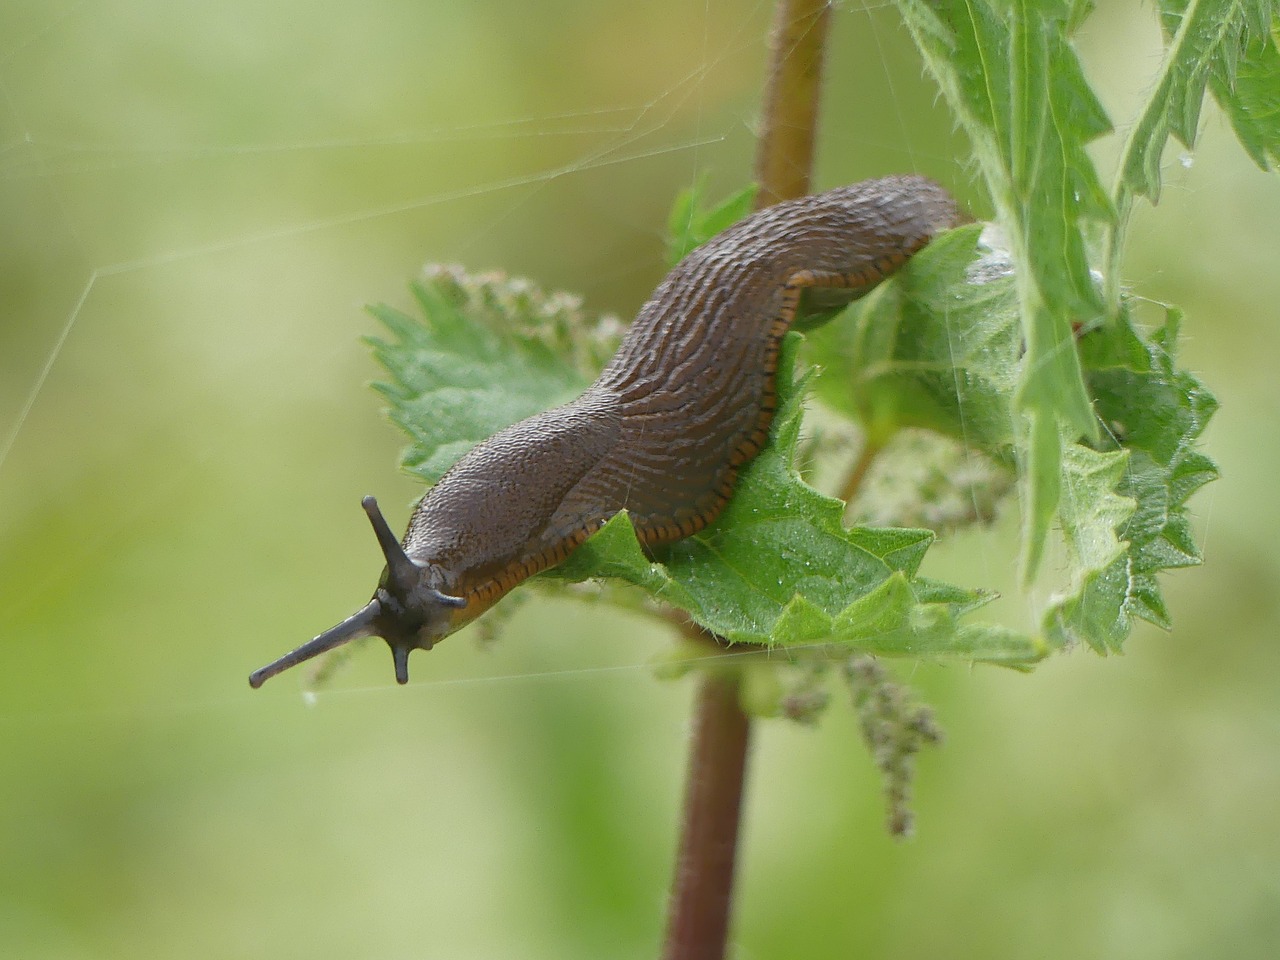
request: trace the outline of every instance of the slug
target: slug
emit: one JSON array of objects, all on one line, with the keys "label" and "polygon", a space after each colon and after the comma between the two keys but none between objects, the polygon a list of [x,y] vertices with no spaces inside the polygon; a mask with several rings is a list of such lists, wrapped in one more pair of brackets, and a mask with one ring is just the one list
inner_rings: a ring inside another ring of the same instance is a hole
[{"label": "slug", "polygon": [[619,510],[627,509],[641,544],[655,546],[690,536],[715,520],[732,494],[738,471],[763,447],[776,404],[775,371],[781,340],[788,329],[807,314],[828,313],[866,293],[940,232],[967,219],[944,189],[923,177],[895,175],[772,205],[743,219],[689,254],[656,288],[599,378],[576,401],[521,421],[473,447],[417,504],[402,542],[396,540],[372,496],[362,500],[387,563],[372,599],[354,615],[249,676],[252,688],[288,668],[358,637],[382,636],[392,649],[397,682],[408,682],[407,657],[414,648],[426,649],[474,618],[522,581],[560,562]]}]

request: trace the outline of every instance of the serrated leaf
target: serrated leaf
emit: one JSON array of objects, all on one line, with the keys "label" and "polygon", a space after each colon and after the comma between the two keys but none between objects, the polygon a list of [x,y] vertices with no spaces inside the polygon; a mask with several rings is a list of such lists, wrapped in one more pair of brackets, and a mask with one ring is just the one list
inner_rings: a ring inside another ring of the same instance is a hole
[{"label": "serrated leaf", "polygon": [[1280,17],[1268,24],[1264,21],[1261,28],[1255,26],[1242,49],[1234,70],[1214,69],[1211,74],[1211,87],[1214,97],[1228,115],[1239,140],[1250,156],[1261,169],[1280,168]]},{"label": "serrated leaf", "polygon": [[[1057,505],[1023,504],[1026,511],[1044,510],[1045,522],[1057,521],[1068,543],[1070,587],[1046,620],[1046,635],[1056,643],[1080,639],[1101,650],[1117,649],[1130,632],[1133,615],[1167,626],[1168,618],[1155,577],[1161,570],[1197,562],[1198,554],[1181,508],[1169,511],[1215,474],[1212,463],[1192,448],[1214,406],[1201,384],[1173,367],[1178,327],[1177,316],[1147,339],[1132,328],[1126,316],[1124,324],[1081,336],[1080,353],[1100,417],[1123,436],[1113,446],[1097,451],[1052,433],[1038,468],[1050,472],[1046,482],[1061,491]],[[836,327],[814,333],[816,355],[825,368],[817,389],[819,397],[886,432],[907,424],[939,430],[998,456],[1009,456],[1017,439],[1011,424],[1016,383],[1011,374],[1020,351],[1011,275],[994,252],[975,259],[975,228],[962,228],[938,239],[863,303],[854,305]],[[1035,461],[1035,447],[1025,458]]]},{"label": "serrated leaf", "polygon": [[918,567],[935,535],[925,530],[845,528],[842,523],[843,504],[809,487],[790,468],[801,423],[801,390],[787,383],[798,336],[789,336],[779,367],[780,407],[770,445],[742,471],[734,497],[717,522],[700,533],[665,548],[652,560],[640,549],[625,517],[621,514],[547,576],[578,580],[602,576],[620,577],[687,611],[694,621],[730,641],[793,647],[829,643],[878,654],[921,657],[952,657],[1026,666],[1044,655],[1043,644],[1009,629],[979,626],[961,627],[957,619],[989,600],[991,595],[916,578]]},{"label": "serrated leaf", "polygon": [[411,286],[422,313],[421,320],[382,304],[370,310],[384,324],[393,339],[368,338],[376,358],[389,373],[389,381],[373,385],[390,403],[390,418],[410,436],[412,442],[401,457],[404,469],[428,483],[434,483],[475,444],[523,418],[573,399],[591,382],[576,366],[569,342],[590,340],[597,332],[587,323],[563,314],[555,297],[547,297],[526,281],[516,281],[518,296],[501,300],[502,292],[511,293],[511,281],[491,275],[465,290],[456,272],[430,272]]},{"label": "serrated leaf", "polygon": [[1080,4],[1023,0],[902,0],[900,7],[928,67],[973,145],[974,155],[1008,239],[1017,272],[1017,294],[1026,352],[1021,368],[1017,406],[1026,419],[1017,445],[1024,468],[1024,579],[1034,574],[1056,508],[1062,437],[1095,436],[1096,426],[1072,340],[1072,323],[1089,322],[1103,313],[1102,299],[1089,270],[1084,235],[1087,222],[1110,222],[1116,215],[1084,147],[1111,126],[1085,79],[1068,37],[1068,28],[1080,21]]},{"label": "serrated leaf", "polygon": [[811,333],[812,355],[823,371],[814,392],[823,402],[863,423],[878,444],[903,427],[921,427],[951,436],[965,444],[1005,455],[1015,437],[1012,403],[1018,382],[1018,364],[1023,351],[1012,268],[1006,256],[987,250],[978,255],[979,225],[970,225],[940,236],[914,257],[898,274],[848,309],[839,321]]},{"label": "serrated leaf", "polygon": [[1170,618],[1156,578],[1161,571],[1200,563],[1200,553],[1191,532],[1185,500],[1217,475],[1215,464],[1194,448],[1217,403],[1193,375],[1177,368],[1173,351],[1181,316],[1172,310],[1164,327],[1146,341],[1134,330],[1126,313],[1121,324],[1088,334],[1082,347],[1094,367],[1089,376],[1100,414],[1113,432],[1116,452],[1099,452],[1075,446],[1064,468],[1064,483],[1072,493],[1063,501],[1063,525],[1075,560],[1076,577],[1071,591],[1051,606],[1043,622],[1046,635],[1058,642],[1085,642],[1100,652],[1117,652],[1131,630],[1134,617],[1168,628]]},{"label": "serrated leaf", "polygon": [[1242,45],[1246,42],[1250,22],[1257,24],[1260,11],[1265,22],[1268,0],[1161,0],[1159,8],[1162,25],[1169,42],[1166,57],[1144,110],[1130,132],[1122,153],[1115,198],[1118,209],[1126,213],[1133,197],[1145,196],[1153,202],[1158,201],[1161,184],[1160,160],[1170,133],[1189,149],[1195,144],[1201,107],[1210,74],[1217,74],[1217,83],[1229,90],[1235,83],[1235,70]]}]

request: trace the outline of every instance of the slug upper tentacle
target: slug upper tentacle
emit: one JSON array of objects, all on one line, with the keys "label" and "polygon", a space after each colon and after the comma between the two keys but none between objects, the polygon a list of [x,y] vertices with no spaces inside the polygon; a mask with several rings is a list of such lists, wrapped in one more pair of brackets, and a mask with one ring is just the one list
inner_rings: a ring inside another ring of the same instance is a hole
[{"label": "slug upper tentacle", "polygon": [[966,220],[950,195],[930,179],[895,175],[769,206],[740,221],[686,256],[655,289],[597,381],[578,400],[519,422],[475,446],[418,502],[402,543],[396,543],[371,497],[364,502],[388,563],[372,600],[359,613],[250,676],[254,687],[283,670],[358,636],[382,636],[394,650],[397,682],[407,683],[407,653],[430,646],[488,608],[519,582],[558,563],[617,512],[628,510],[642,544],[655,545],[688,537],[715,520],[732,494],[739,469],[762,449],[776,405],[775,376],[779,348],[786,331],[806,313],[827,313],[863,295],[940,232]]}]

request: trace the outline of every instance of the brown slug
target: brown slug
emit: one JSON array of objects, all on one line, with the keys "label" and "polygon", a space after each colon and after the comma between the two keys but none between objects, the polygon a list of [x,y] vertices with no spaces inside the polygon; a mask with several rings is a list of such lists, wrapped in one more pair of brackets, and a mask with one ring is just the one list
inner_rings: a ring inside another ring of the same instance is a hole
[{"label": "brown slug", "polygon": [[781,338],[798,318],[844,305],[869,291],[938,233],[966,220],[949,194],[929,179],[896,175],[772,205],[747,217],[694,250],[669,273],[640,311],[611,361],[591,387],[574,402],[525,419],[473,447],[420,501],[399,544],[371,496],[362,501],[387,562],[370,603],[349,618],[249,677],[254,689],[277,673],[355,638],[380,635],[392,648],[397,682],[406,684],[408,653],[432,645],[484,611],[521,581],[560,562],[619,510],[627,509],[641,543],[652,546],[686,538],[714,521],[732,494],[737,473],[764,445],[775,407],[775,371]]}]

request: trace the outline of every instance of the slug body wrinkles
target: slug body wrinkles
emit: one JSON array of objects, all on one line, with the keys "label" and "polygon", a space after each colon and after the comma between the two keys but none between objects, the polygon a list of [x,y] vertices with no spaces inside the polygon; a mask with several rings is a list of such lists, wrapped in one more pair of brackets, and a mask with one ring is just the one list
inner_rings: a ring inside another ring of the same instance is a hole
[{"label": "slug body wrinkles", "polygon": [[688,537],[713,522],[731,496],[738,471],[763,448],[776,404],[775,371],[782,337],[806,313],[829,311],[865,294],[937,234],[966,220],[945,190],[923,177],[895,175],[781,203],[756,212],[693,251],[667,275],[638,314],[614,357],[591,387],[574,402],[525,419],[475,446],[419,501],[402,542],[396,540],[371,496],[363,502],[388,563],[371,601],[353,616],[249,677],[252,685],[358,636],[382,636],[393,649],[397,682],[406,683],[408,652],[430,646],[484,611],[519,582],[560,562],[618,511],[627,509],[641,543],[652,546]]}]

